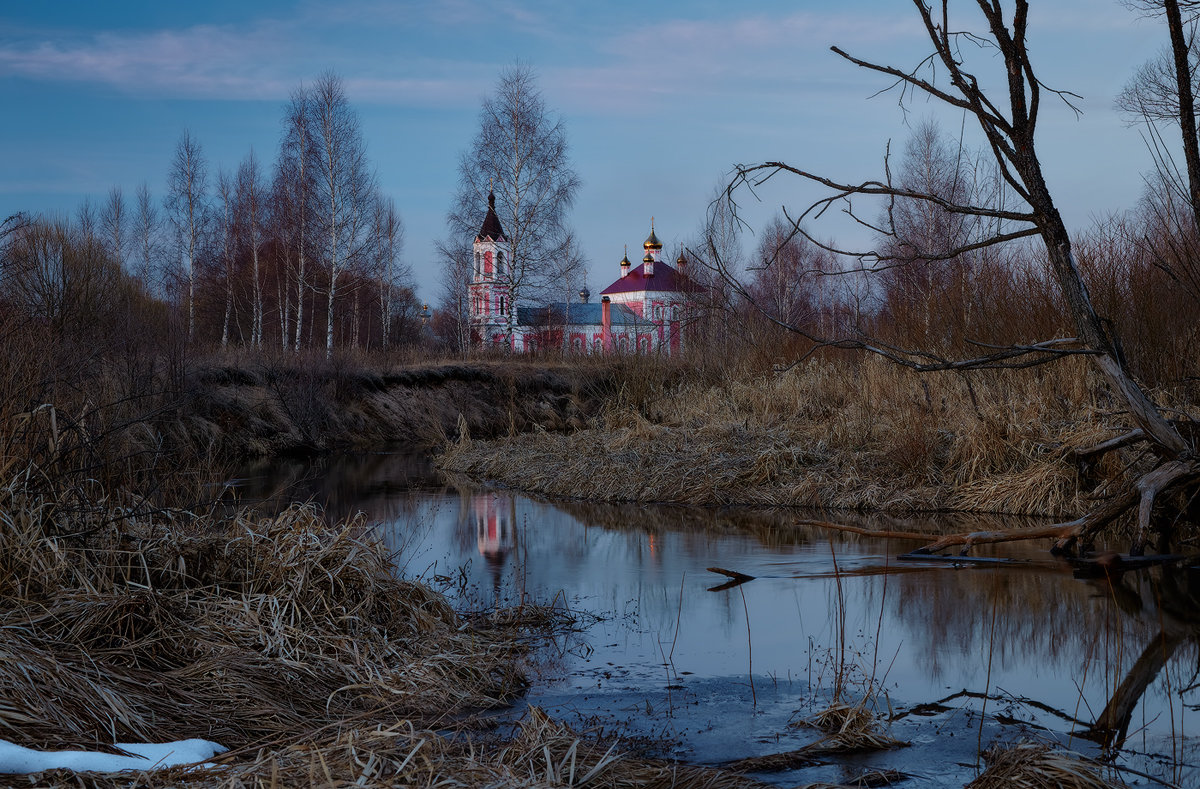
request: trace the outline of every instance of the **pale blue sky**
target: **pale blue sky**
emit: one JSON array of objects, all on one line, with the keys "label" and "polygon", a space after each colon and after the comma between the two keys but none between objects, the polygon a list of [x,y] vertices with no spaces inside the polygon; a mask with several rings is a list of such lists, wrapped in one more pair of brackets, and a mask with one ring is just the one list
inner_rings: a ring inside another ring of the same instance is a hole
[{"label": "pale blue sky", "polygon": [[[98,203],[117,184],[130,197],[143,180],[160,199],[172,150],[185,127],[199,140],[213,167],[235,168],[252,147],[265,163],[275,158],[283,103],[292,89],[330,68],[338,72],[357,111],[382,190],[394,199],[407,227],[406,259],[413,267],[420,297],[437,300],[438,279],[434,240],[444,235],[444,215],[455,187],[457,158],[475,134],[478,106],[502,68],[519,59],[537,70],[547,101],[566,121],[573,159],[584,183],[571,218],[590,263],[593,292],[615,278],[623,244],[640,245],[653,214],[658,234],[670,248],[696,234],[715,184],[736,164],[776,158],[848,179],[878,177],[885,144],[901,145],[908,133],[893,94],[868,98],[886,82],[833,56],[828,46],[909,67],[927,51],[909,3],[898,0],[830,2],[480,2],[476,0],[307,2],[59,2],[5,4],[0,13],[0,218],[16,211],[72,213],[86,194]],[[1137,129],[1126,128],[1111,102],[1134,69],[1165,44],[1165,32],[1113,0],[1037,0],[1029,31],[1036,66],[1045,83],[1081,94],[1082,119],[1056,103],[1046,102],[1039,141],[1053,190],[1072,228],[1135,204],[1149,159]],[[766,192],[757,217],[803,201],[809,191],[782,181]],[[918,102],[909,118],[920,121],[937,110]],[[959,119],[942,115],[953,132]]]}]

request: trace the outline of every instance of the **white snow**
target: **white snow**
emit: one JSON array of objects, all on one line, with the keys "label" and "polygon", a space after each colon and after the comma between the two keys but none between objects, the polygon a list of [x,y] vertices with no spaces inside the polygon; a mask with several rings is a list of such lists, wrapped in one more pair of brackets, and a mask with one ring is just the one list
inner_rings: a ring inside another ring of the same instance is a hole
[{"label": "white snow", "polygon": [[78,771],[113,772],[130,770],[143,771],[205,761],[227,749],[217,743],[201,739],[193,739],[157,744],[135,743],[117,743],[116,747],[135,756],[122,756],[97,752],[81,751],[37,751],[0,739],[0,773],[33,773],[51,769],[62,768]]}]

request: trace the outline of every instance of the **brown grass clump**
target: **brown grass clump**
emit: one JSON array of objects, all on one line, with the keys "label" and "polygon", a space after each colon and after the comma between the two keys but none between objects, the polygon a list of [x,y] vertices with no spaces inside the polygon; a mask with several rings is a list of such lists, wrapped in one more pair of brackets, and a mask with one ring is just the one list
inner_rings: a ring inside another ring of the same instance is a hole
[{"label": "brown grass clump", "polygon": [[920,376],[875,359],[856,362],[816,361],[781,373],[757,374],[730,369],[718,380],[678,375],[662,381],[656,395],[641,393],[637,399],[615,397],[589,427],[571,434],[533,433],[486,441],[462,440],[447,447],[439,462],[446,469],[540,493],[607,501],[654,501],[703,505],[782,505],[893,512],[964,511],[1061,516],[1081,511],[1095,485],[1120,474],[1116,458],[1082,481],[1071,451],[1113,436],[1107,415],[1092,397],[1086,368],[1081,363],[1058,366],[1063,376],[1043,376],[1038,370],[975,376],[969,382],[959,376]]},{"label": "brown grass clump", "polygon": [[809,747],[814,754],[845,753],[888,749],[910,746],[909,742],[898,739],[880,730],[880,719],[866,708],[867,699],[857,704],[848,704],[844,702],[836,702],[816,714],[809,723],[827,734]]},{"label": "brown grass clump", "polygon": [[866,708],[869,700],[865,698],[857,704],[836,701],[805,722],[825,733],[822,737],[796,750],[741,759],[724,765],[728,769],[741,772],[774,772],[799,768],[814,764],[823,756],[908,747],[911,743],[893,737],[880,729],[880,719]]},{"label": "brown grass clump", "polygon": [[67,496],[32,495],[15,482],[0,492],[0,727],[5,738],[33,748],[93,747],[116,741],[159,741],[200,737],[232,745],[286,738],[350,720],[410,717],[427,725],[510,698],[524,683],[513,661],[521,649],[466,627],[442,597],[423,586],[395,578],[384,547],[361,537],[361,521],[330,528],[313,508],[296,507],[275,518],[258,519],[243,513],[222,520],[182,516],[134,517],[102,501],[87,508]]},{"label": "brown grass clump", "polygon": [[1127,786],[1122,781],[1103,777],[1095,764],[1085,760],[1075,754],[1042,744],[1021,743],[1010,747],[992,747],[983,754],[988,767],[981,775],[967,785],[968,789],[1111,789]]}]

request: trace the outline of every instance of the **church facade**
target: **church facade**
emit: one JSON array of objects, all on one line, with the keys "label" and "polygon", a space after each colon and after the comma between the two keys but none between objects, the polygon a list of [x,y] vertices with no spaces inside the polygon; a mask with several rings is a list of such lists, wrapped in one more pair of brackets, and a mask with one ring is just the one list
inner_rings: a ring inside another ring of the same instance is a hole
[{"label": "church facade", "polygon": [[506,348],[518,353],[550,348],[564,348],[576,353],[601,354],[679,354],[683,348],[683,329],[690,299],[700,288],[686,276],[687,261],[681,253],[674,267],[661,260],[662,248],[651,223],[651,233],[643,244],[644,255],[641,265],[634,267],[626,254],[620,262],[620,276],[601,291],[599,303],[594,303],[586,286],[579,294],[579,301],[533,304],[513,297],[511,248],[495,210],[495,194],[489,194],[489,207],[478,236],[474,239],[472,276],[468,287],[470,332],[475,347]]}]

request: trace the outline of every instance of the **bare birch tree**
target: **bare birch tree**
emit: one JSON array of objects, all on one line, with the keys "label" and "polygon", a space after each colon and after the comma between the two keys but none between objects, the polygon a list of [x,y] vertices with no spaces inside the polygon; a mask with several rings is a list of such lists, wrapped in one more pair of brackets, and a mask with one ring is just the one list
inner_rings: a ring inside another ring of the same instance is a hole
[{"label": "bare birch tree", "polygon": [[471,236],[455,235],[452,229],[449,239],[437,242],[438,253],[442,261],[440,278],[441,298],[438,309],[441,327],[446,330],[442,339],[456,351],[465,353],[469,349],[470,339],[468,287],[472,279],[472,253]]},{"label": "bare birch tree", "polygon": [[363,242],[368,236],[369,213],[374,193],[374,177],[368,168],[365,148],[356,114],[348,103],[341,79],[331,71],[318,78],[309,95],[311,133],[316,154],[313,158],[313,219],[317,223],[323,243],[322,254],[328,276],[327,301],[326,355],[333,355],[335,303],[339,278],[347,267],[362,253]]},{"label": "bare birch tree", "polygon": [[550,112],[537,85],[535,72],[527,66],[514,66],[503,71],[492,94],[483,100],[479,118],[479,130],[469,150],[462,155],[459,166],[459,183],[454,202],[448,216],[448,229],[452,238],[472,238],[478,232],[487,209],[489,192],[495,192],[497,212],[511,247],[511,264],[507,270],[512,297],[507,308],[511,314],[520,300],[556,287],[567,276],[571,266],[570,244],[571,232],[565,220],[581,182],[571,165],[564,122]]},{"label": "bare birch tree", "polygon": [[277,209],[286,213],[284,223],[288,236],[288,248],[295,251],[296,260],[293,290],[296,300],[293,348],[298,352],[302,343],[305,300],[311,291],[307,276],[307,259],[313,189],[313,170],[311,163],[315,155],[310,112],[310,91],[301,85],[291,96],[284,118],[284,133],[277,162],[276,177]]},{"label": "bare birch tree", "polygon": [[224,289],[224,305],[221,338],[221,348],[228,347],[231,319],[234,308],[234,279],[236,236],[235,209],[236,192],[235,186],[228,174],[222,168],[218,173],[216,181],[216,193],[219,204],[219,224],[216,230],[220,240],[220,251]]},{"label": "bare birch tree", "polygon": [[207,165],[200,145],[186,129],[177,145],[168,176],[168,192],[166,207],[175,230],[176,247],[186,283],[187,338],[190,343],[195,337],[195,303],[198,255],[206,216]]},{"label": "bare birch tree", "polygon": [[372,226],[374,268],[378,292],[382,345],[385,350],[389,348],[395,309],[395,289],[399,278],[408,279],[407,271],[400,262],[404,241],[404,226],[392,200],[377,196],[374,206]]},{"label": "bare birch tree", "polygon": [[261,171],[252,149],[246,160],[239,166],[236,183],[237,201],[240,218],[239,224],[249,253],[251,264],[251,309],[252,315],[250,345],[261,349],[263,341],[264,303],[259,254],[262,238],[264,202]]}]

